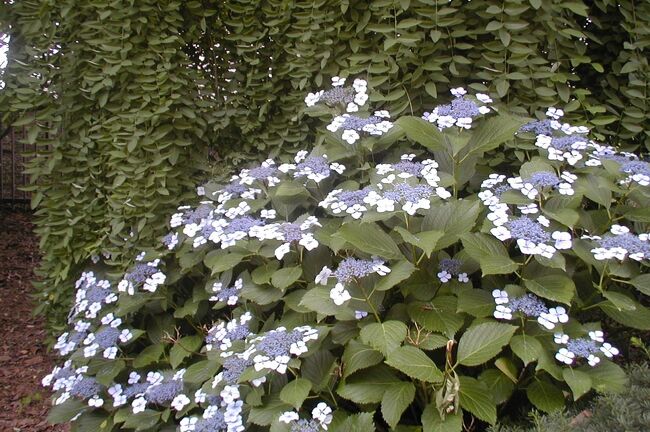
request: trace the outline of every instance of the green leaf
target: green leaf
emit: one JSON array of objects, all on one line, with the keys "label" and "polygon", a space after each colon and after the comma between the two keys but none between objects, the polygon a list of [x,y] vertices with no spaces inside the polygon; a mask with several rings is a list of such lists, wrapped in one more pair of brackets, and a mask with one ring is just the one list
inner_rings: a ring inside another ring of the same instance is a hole
[{"label": "green leaf", "polygon": [[457,310],[460,312],[465,312],[476,317],[483,317],[492,316],[494,309],[494,301],[492,295],[488,292],[484,290],[467,288],[468,289],[462,289],[458,291],[458,306]]},{"label": "green leaf", "polygon": [[626,294],[613,291],[603,291],[603,296],[608,300],[620,311],[632,311],[636,310],[636,302]]},{"label": "green leaf", "polygon": [[491,236],[480,233],[465,233],[461,238],[465,252],[480,264],[483,275],[498,274],[507,274],[512,273],[518,269],[518,264],[511,260],[503,243]]},{"label": "green leaf", "polygon": [[142,350],[138,356],[134,359],[133,363],[133,367],[137,368],[141,368],[155,363],[159,360],[163,353],[165,349],[165,345],[161,343],[157,344],[148,346]]},{"label": "green leaf", "polygon": [[458,241],[461,235],[471,231],[481,210],[480,201],[468,199],[466,200],[451,200],[441,205],[432,206],[427,212],[422,224],[422,230],[427,231],[432,230],[446,233],[436,244],[436,249],[441,249],[449,246]]},{"label": "green leaf", "polygon": [[512,350],[524,363],[525,366],[538,359],[543,348],[540,342],[535,337],[524,335],[514,335],[510,341],[510,346]]},{"label": "green leaf", "polygon": [[396,226],[395,229],[402,237],[404,241],[421,249],[425,253],[427,257],[430,257],[433,251],[437,250],[437,243],[439,239],[443,237],[446,233],[439,231],[425,231],[414,234],[411,233],[403,227]]},{"label": "green leaf", "polygon": [[493,400],[486,385],[476,379],[464,376],[460,376],[460,390],[459,394],[460,402],[460,406],[473,414],[478,418],[491,424],[496,423],[496,405]]},{"label": "green leaf", "polygon": [[311,381],[303,378],[297,378],[283,387],[280,393],[280,399],[284,402],[293,406],[297,410],[299,410],[308,395],[312,387]]},{"label": "green leaf", "polygon": [[590,367],[586,366],[580,369],[589,375],[592,381],[593,388],[601,393],[621,393],[628,390],[629,380],[624,370],[616,364],[608,360],[603,359],[596,367]]},{"label": "green leaf", "polygon": [[514,138],[514,134],[518,131],[520,127],[527,123],[529,119],[503,114],[499,114],[498,116],[490,118],[479,126],[473,133],[467,147],[470,149],[470,153],[479,154],[492,150],[498,147],[502,144]]},{"label": "green leaf", "polygon": [[362,404],[373,403],[378,403],[382,400],[384,393],[389,386],[401,382],[389,369],[383,366],[376,366],[359,372],[339,385],[337,392],[340,396],[353,402]]},{"label": "green leaf", "polygon": [[173,345],[170,351],[170,364],[172,368],[176,369],[186,357],[191,356],[193,352],[199,350],[203,342],[203,338],[199,335],[193,335],[191,336],[187,336],[180,339]]},{"label": "green leaf", "polygon": [[444,333],[451,340],[464,323],[464,315],[457,312],[457,301],[455,297],[451,296],[440,296],[428,303],[420,302],[414,302],[408,305],[408,310],[409,316],[415,321],[426,329],[431,331]]},{"label": "green leaf", "polygon": [[269,426],[283,413],[291,409],[291,405],[285,403],[276,395],[272,395],[264,404],[263,406],[253,407],[251,409],[248,417],[248,421],[257,425],[264,426]]},{"label": "green leaf", "polygon": [[352,338],[347,344],[342,357],[343,367],[343,377],[345,378],[357,371],[363,369],[373,366],[381,362],[384,358],[382,354],[369,346],[358,342]]},{"label": "green leaf", "polygon": [[374,323],[367,325],[361,329],[360,336],[362,342],[373,347],[386,356],[390,354],[394,350],[401,345],[407,334],[407,327],[403,322],[393,320],[380,323]]},{"label": "green leaf", "polygon": [[369,254],[378,256],[387,259],[402,259],[404,258],[397,245],[387,233],[382,230],[379,226],[373,223],[345,223],[335,235],[345,240],[361,251]]},{"label": "green leaf", "polygon": [[436,383],[441,382],[443,378],[442,373],[431,359],[421,350],[415,347],[407,345],[397,348],[390,353],[385,363],[399,370],[412,378],[427,382]]},{"label": "green leaf", "polygon": [[586,373],[582,371],[576,369],[570,368],[564,368],[563,371],[563,377],[566,383],[568,384],[572,391],[574,400],[577,400],[585,394],[591,389],[592,383],[591,377]]},{"label": "green leaf", "polygon": [[136,414],[133,414],[127,417],[122,427],[125,428],[129,428],[137,430],[145,430],[151,428],[157,424],[160,420],[161,413],[157,411],[150,409],[145,409],[144,411]]},{"label": "green leaf", "polygon": [[388,275],[381,277],[374,287],[375,291],[385,291],[390,289],[399,283],[409,278],[416,268],[408,260],[401,260],[395,264],[391,265],[391,271]]},{"label": "green leaf", "polygon": [[294,267],[283,268],[278,270],[273,274],[271,280],[272,285],[281,290],[284,291],[294,283],[301,277],[302,273],[302,268],[298,266]]},{"label": "green leaf", "polygon": [[204,263],[210,270],[211,268],[212,275],[231,269],[241,262],[245,255],[242,253],[225,253],[221,250],[213,250],[206,255],[204,259]]},{"label": "green leaf", "polygon": [[395,428],[399,422],[403,413],[409,405],[413,402],[415,395],[415,386],[409,382],[402,382],[395,384],[388,386],[382,398],[381,405],[381,411],[384,418],[391,428]]},{"label": "green leaf", "polygon": [[552,275],[537,277],[533,280],[525,280],[524,283],[527,289],[528,289],[538,296],[570,305],[575,294],[576,288],[572,279],[564,275],[556,274],[552,274]]},{"label": "green leaf", "polygon": [[436,126],[418,117],[408,116],[403,116],[398,119],[395,122],[406,134],[409,139],[414,141],[432,151],[440,151],[444,150],[443,144],[445,140],[444,134],[438,130]]},{"label": "green leaf", "polygon": [[479,381],[484,383],[488,389],[488,392],[491,396],[494,403],[498,405],[503,403],[510,399],[514,389],[514,382],[498,369],[487,369],[480,374]]},{"label": "green leaf", "polygon": [[446,415],[444,420],[441,418],[435,403],[431,403],[423,410],[421,420],[423,428],[423,431],[430,432],[462,432],[463,427],[462,412]]},{"label": "green leaf", "polygon": [[212,379],[220,367],[219,363],[209,360],[203,360],[193,364],[187,368],[186,372],[183,377],[184,381],[193,384],[201,384],[208,380]]},{"label": "green leaf", "polygon": [[348,417],[338,427],[331,429],[337,432],[351,432],[368,431],[372,431],[376,430],[376,428],[373,419],[373,413],[364,412],[358,414],[352,415]]},{"label": "green leaf", "polygon": [[650,296],[650,274],[642,274],[630,280],[630,283],[642,293]]},{"label": "green leaf", "polygon": [[241,296],[259,305],[268,305],[281,299],[283,295],[283,292],[277,288],[266,285],[258,285],[254,283],[249,279],[243,279],[243,286],[241,292]]},{"label": "green leaf", "polygon": [[459,342],[458,348],[457,359],[458,363],[467,366],[476,366],[484,363],[495,356],[501,351],[502,347],[508,343],[516,330],[516,326],[504,324],[488,322],[470,328],[464,333]]},{"label": "green leaf", "polygon": [[610,301],[605,301],[598,306],[610,317],[616,321],[626,326],[641,330],[650,330],[650,309],[634,301],[636,309],[632,311],[620,310]]},{"label": "green leaf", "polygon": [[80,413],[88,409],[88,405],[76,399],[70,399],[63,403],[58,405],[53,405],[50,409],[46,420],[51,424],[60,424],[69,422],[73,418]]},{"label": "green leaf", "polygon": [[550,412],[563,409],[565,401],[564,396],[561,390],[552,384],[545,381],[535,381],[528,387],[526,391],[528,398],[535,407],[544,412]]}]

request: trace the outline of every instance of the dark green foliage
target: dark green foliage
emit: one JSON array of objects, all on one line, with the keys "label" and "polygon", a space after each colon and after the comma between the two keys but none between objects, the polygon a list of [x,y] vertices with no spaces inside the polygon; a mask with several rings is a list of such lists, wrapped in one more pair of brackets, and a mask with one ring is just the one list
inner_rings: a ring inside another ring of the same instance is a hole
[{"label": "dark green foliage", "polygon": [[567,413],[558,412],[547,415],[542,415],[537,412],[530,413],[532,427],[520,426],[497,426],[490,430],[494,432],[546,432],[565,431],[588,432],[644,432],[650,428],[650,369],[647,364],[631,365],[628,371],[630,383],[628,391],[618,394],[607,394],[597,397],[588,409],[588,415],[573,412]]},{"label": "dark green foliage", "polygon": [[647,60],[650,3],[631,0],[566,1],[552,0],[463,1],[457,0],[291,1],[143,1],[33,0],[3,4],[2,21],[12,37],[9,67],[3,76],[7,84],[1,95],[4,124],[37,122],[28,139],[39,144],[43,154],[31,168],[45,263],[41,270],[47,303],[58,302],[58,291],[72,269],[93,254],[109,251],[119,260],[118,248],[131,231],[147,243],[160,233],[170,202],[189,190],[193,174],[207,159],[208,145],[214,155],[236,163],[299,148],[312,136],[309,124],[297,110],[307,89],[319,87],[333,75],[365,76],[374,90],[373,102],[397,115],[419,113],[431,108],[438,95],[448,95],[448,88],[463,85],[499,98],[514,112],[540,115],[546,106],[563,106],[568,119],[586,121],[601,139],[628,149],[650,148],[647,90],[650,71]]}]

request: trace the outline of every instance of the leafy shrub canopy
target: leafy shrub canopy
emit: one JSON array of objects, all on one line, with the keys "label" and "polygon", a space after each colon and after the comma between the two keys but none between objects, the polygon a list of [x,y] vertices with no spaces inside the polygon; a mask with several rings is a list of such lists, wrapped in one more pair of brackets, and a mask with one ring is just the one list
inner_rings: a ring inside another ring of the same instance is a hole
[{"label": "leafy shrub canopy", "polygon": [[171,231],[158,251],[143,251],[129,271],[120,278],[103,280],[100,266],[82,275],[70,321],[71,329],[59,338],[56,348],[69,360],[43,380],[57,391],[51,421],[74,419],[79,430],[266,430],[280,431],[335,430],[461,430],[464,421],[497,422],[497,407],[522,392],[536,408],[548,412],[563,407],[566,393],[576,400],[592,389],[618,391],[626,386],[625,372],[610,360],[619,353],[592,312],[599,311],[627,327],[650,329],[650,311],[638,299],[650,291],[645,271],[650,253],[647,230],[650,174],[648,163],[590,140],[587,128],[562,122],[562,110],[549,109],[545,120],[531,122],[495,109],[489,96],[454,88],[452,103],[438,106],[418,117],[404,116],[392,121],[388,112],[367,109],[368,83],[359,79],[347,86],[343,78],[335,77],[331,88],[307,95],[307,112],[330,122],[311,152],[301,151],[292,159],[244,169],[225,184],[209,181],[198,188],[200,204],[181,207],[170,219]]}]

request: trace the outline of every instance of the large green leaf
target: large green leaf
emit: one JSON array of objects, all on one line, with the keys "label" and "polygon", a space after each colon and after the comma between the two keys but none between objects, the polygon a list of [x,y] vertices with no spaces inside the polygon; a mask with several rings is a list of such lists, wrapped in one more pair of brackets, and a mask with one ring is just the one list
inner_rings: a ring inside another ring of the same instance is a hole
[{"label": "large green leaf", "polygon": [[377,403],[381,402],[385,391],[393,384],[401,382],[388,368],[381,366],[376,366],[371,368],[360,371],[341,383],[337,389],[337,393],[344,398],[360,404]]},{"label": "large green leaf", "polygon": [[415,387],[413,383],[409,382],[400,382],[388,386],[382,398],[381,405],[381,411],[383,416],[386,421],[392,428],[396,427],[403,413],[413,401],[415,396]]},{"label": "large green leaf", "polygon": [[360,336],[362,342],[373,347],[386,356],[399,347],[406,337],[408,329],[406,325],[402,322],[393,320],[380,323],[372,323],[367,325],[361,329]]},{"label": "large green leaf", "polygon": [[156,425],[159,421],[161,416],[161,412],[155,410],[149,409],[145,409],[144,411],[136,414],[133,414],[127,417],[123,425],[123,428],[135,429],[136,431],[149,429]]},{"label": "large green leaf", "polygon": [[478,418],[492,424],[496,423],[496,405],[486,385],[474,378],[464,376],[460,376],[460,390],[459,394],[460,402],[460,406],[473,414]]},{"label": "large green leaf", "polygon": [[564,406],[565,400],[562,391],[551,383],[544,381],[535,381],[528,387],[526,391],[528,398],[533,404],[538,409],[545,412],[550,412],[562,409]]},{"label": "large green leaf", "polygon": [[426,215],[422,223],[422,231],[439,231],[446,234],[436,242],[436,249],[445,248],[458,241],[461,235],[471,231],[481,210],[480,200],[476,199],[467,199],[463,200],[450,200],[441,205],[437,205],[426,211]]},{"label": "large green leaf", "polygon": [[445,140],[444,134],[438,130],[437,126],[426,121],[418,117],[408,116],[403,116],[394,122],[406,133],[408,138],[422,145],[431,151],[437,151],[444,150],[443,144]]},{"label": "large green leaf", "polygon": [[484,276],[492,274],[507,274],[512,273],[518,269],[518,264],[511,260],[503,243],[491,236],[480,233],[465,233],[461,238],[465,252],[471,257],[479,263]]},{"label": "large green leaf", "polygon": [[476,366],[484,363],[495,356],[501,351],[502,347],[508,343],[516,330],[516,326],[498,323],[488,322],[471,327],[464,333],[459,342],[457,356],[458,363],[467,366]]},{"label": "large green leaf", "polygon": [[443,237],[445,233],[441,231],[424,231],[414,234],[402,227],[396,226],[395,230],[400,234],[404,241],[421,249],[425,253],[427,257],[430,257],[433,251],[437,250],[437,244],[439,239]]},{"label": "large green leaf", "polygon": [[271,283],[277,288],[283,291],[285,290],[298,280],[302,274],[302,268],[298,266],[294,267],[289,267],[280,269],[273,273],[271,279]]},{"label": "large green leaf", "polygon": [[385,363],[399,370],[412,378],[426,382],[437,383],[442,381],[443,377],[442,373],[431,359],[421,350],[415,347],[406,345],[398,348],[392,351],[388,356]]},{"label": "large green leaf", "polygon": [[538,359],[543,348],[540,342],[532,336],[527,335],[514,335],[510,341],[510,346],[513,351],[524,363],[526,365]]},{"label": "large green leaf", "polygon": [[296,378],[283,387],[280,393],[280,399],[284,402],[293,406],[297,410],[299,410],[310,391],[313,386],[309,380],[302,378]]},{"label": "large green leaf", "polygon": [[59,424],[68,422],[78,414],[87,410],[88,409],[88,405],[76,399],[70,399],[65,402],[58,405],[55,405],[50,409],[47,417],[47,421],[52,424]]},{"label": "large green leaf", "polygon": [[642,274],[630,280],[630,283],[642,293],[646,295],[650,296],[650,274]]},{"label": "large green leaf", "polygon": [[374,223],[348,223],[343,225],[335,235],[343,239],[361,251],[371,255],[378,256],[387,259],[397,259],[404,258],[397,245],[389,235]]},{"label": "large green leaf", "polygon": [[378,351],[365,344],[360,343],[353,339],[347,343],[342,357],[343,367],[343,376],[344,378],[359,370],[373,366],[379,363],[383,360],[383,355]]},{"label": "large green leaf", "polygon": [[603,360],[595,367],[585,366],[579,370],[586,373],[591,377],[592,385],[594,389],[601,393],[620,393],[628,390],[629,380],[624,370],[616,364],[608,360]]},{"label": "large green leaf", "polygon": [[568,384],[572,391],[574,400],[577,400],[585,394],[591,389],[592,383],[591,377],[585,372],[572,368],[564,368],[563,371],[563,377],[566,383]]},{"label": "large green leaf", "polygon": [[452,296],[440,296],[429,302],[413,302],[408,305],[408,312],[410,317],[416,322],[428,330],[442,333],[451,339],[462,326],[465,319],[463,314],[457,312],[457,299]]},{"label": "large green leaf", "polygon": [[515,134],[521,126],[527,123],[528,119],[504,114],[499,114],[498,116],[490,118],[479,126],[473,133],[467,146],[471,154],[480,154],[494,149],[507,141],[512,140]]},{"label": "large green leaf", "polygon": [[175,369],[181,364],[183,360],[195,352],[199,350],[203,342],[203,337],[199,335],[193,335],[180,338],[172,347],[170,351],[169,359],[171,367]]},{"label": "large green leaf", "polygon": [[380,291],[385,291],[393,287],[399,283],[409,278],[416,268],[412,263],[406,260],[402,260],[390,266],[391,271],[388,275],[381,277],[374,287],[375,290]]},{"label": "large green leaf", "polygon": [[431,403],[423,410],[421,419],[423,430],[429,432],[461,432],[463,429],[463,425],[462,410],[458,413],[448,413],[443,420],[441,417],[435,403]]},{"label": "large green leaf", "polygon": [[599,306],[606,314],[616,321],[624,325],[641,330],[650,330],[650,309],[640,304],[635,302],[636,309],[632,311],[619,310],[611,301],[601,302]]},{"label": "large green leaf", "polygon": [[555,301],[567,304],[571,304],[571,301],[575,294],[576,287],[572,279],[564,275],[556,274],[537,277],[534,279],[529,279],[524,281],[525,286],[536,295]]}]

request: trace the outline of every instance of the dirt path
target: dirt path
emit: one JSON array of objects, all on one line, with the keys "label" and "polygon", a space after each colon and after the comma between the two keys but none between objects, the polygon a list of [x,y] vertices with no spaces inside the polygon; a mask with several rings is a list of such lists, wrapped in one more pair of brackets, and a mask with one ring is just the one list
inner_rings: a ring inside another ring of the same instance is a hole
[{"label": "dirt path", "polygon": [[45,332],[42,321],[31,316],[33,305],[31,280],[33,276],[33,268],[39,263],[38,242],[33,232],[29,213],[13,212],[0,209],[0,431],[15,432],[67,431],[65,427],[48,425],[45,419],[50,404],[49,393],[40,384],[41,378],[52,370],[54,362],[43,343]]}]

